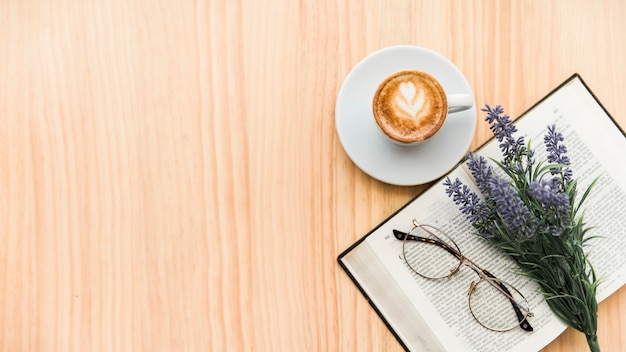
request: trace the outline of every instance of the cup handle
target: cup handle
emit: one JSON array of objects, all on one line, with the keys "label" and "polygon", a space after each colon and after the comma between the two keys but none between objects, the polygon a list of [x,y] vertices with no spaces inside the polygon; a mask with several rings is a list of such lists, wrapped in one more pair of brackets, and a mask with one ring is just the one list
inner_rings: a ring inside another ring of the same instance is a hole
[{"label": "cup handle", "polygon": [[447,94],[448,106],[448,113],[453,113],[463,111],[468,109],[472,107],[474,103],[472,95],[468,94]]}]

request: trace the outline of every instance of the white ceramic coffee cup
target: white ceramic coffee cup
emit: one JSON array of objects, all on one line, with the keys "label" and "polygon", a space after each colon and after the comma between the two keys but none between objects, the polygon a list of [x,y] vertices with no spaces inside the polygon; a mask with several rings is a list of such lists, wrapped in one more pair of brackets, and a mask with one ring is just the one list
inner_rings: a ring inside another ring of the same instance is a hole
[{"label": "white ceramic coffee cup", "polygon": [[431,138],[438,132],[447,118],[455,113],[469,109],[473,106],[473,97],[469,94],[447,94],[437,79],[425,71],[411,69],[396,72],[385,78],[376,89],[372,103],[374,118],[381,132],[391,141],[400,145],[411,145],[422,142]]}]

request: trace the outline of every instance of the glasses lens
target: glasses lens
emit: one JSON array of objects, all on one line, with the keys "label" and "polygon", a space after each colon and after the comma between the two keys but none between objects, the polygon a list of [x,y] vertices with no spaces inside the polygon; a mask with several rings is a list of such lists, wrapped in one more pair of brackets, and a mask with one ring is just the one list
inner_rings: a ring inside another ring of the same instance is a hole
[{"label": "glasses lens", "polygon": [[428,278],[435,279],[446,278],[457,272],[461,264],[460,252],[457,246],[442,232],[434,227],[426,225],[422,225],[414,228],[409,234],[403,243],[403,250],[405,259],[410,268],[419,275]]},{"label": "glasses lens", "polygon": [[[520,325],[520,321],[518,317],[518,312],[524,320],[530,312],[528,303],[524,296],[516,289],[512,286],[506,283],[496,279],[483,279],[473,284],[473,288],[470,288],[469,301],[470,310],[477,321],[486,328],[497,331],[508,331]],[[519,309],[517,314],[515,310],[516,306]]]}]

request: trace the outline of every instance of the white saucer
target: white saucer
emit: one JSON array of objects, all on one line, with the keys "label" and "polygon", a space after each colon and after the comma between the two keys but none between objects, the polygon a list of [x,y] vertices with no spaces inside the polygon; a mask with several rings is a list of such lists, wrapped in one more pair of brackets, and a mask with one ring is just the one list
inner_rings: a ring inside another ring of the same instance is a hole
[{"label": "white saucer", "polygon": [[378,51],[370,55],[357,64],[347,76],[338,93],[335,113],[337,133],[343,148],[355,164],[367,174],[385,183],[404,186],[423,184],[434,180],[442,176],[459,162],[467,151],[472,141],[476,127],[476,103],[468,110],[451,114],[437,134],[429,140],[413,146],[400,146],[389,141],[379,130],[372,113],[372,101],[375,90],[380,82],[390,74],[405,69],[417,69],[429,72],[440,82],[448,94],[465,93],[473,94],[471,87],[461,71],[450,61],[439,53],[418,46],[393,46]]}]

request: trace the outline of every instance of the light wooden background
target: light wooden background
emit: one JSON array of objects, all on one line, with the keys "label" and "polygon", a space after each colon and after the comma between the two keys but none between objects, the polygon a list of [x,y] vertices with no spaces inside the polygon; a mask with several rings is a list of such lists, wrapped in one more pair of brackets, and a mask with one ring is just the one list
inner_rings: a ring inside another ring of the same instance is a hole
[{"label": "light wooden background", "polygon": [[[424,188],[389,186],[366,176],[348,159],[333,129],[336,92],[351,68],[366,55],[386,46],[404,44],[422,45],[446,55],[467,75],[479,103],[501,104],[515,117],[573,73],[578,71],[622,127],[626,127],[626,3],[622,1],[498,1],[318,0],[314,1],[138,0],[0,0],[0,351],[400,351],[399,345],[334,260],[340,252]],[[606,351],[626,350],[626,288],[600,305],[600,342]],[[585,351],[583,336],[568,330],[545,351]],[[472,148],[488,139],[488,127],[480,122]]]}]

